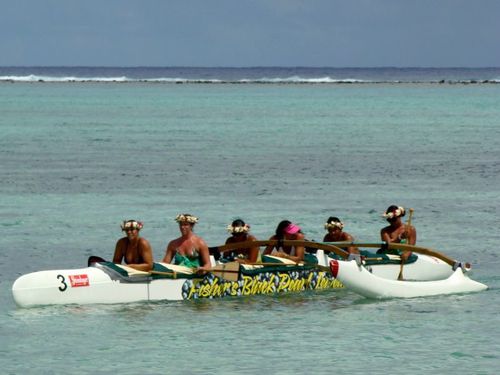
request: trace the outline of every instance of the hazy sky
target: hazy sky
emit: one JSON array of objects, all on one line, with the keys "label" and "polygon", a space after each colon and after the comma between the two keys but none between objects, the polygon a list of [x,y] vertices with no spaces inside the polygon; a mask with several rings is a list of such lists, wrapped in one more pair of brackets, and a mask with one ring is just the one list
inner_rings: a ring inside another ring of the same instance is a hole
[{"label": "hazy sky", "polygon": [[471,67],[500,66],[500,0],[211,0],[0,0],[0,66],[317,66],[350,67],[385,66],[438,67]]}]

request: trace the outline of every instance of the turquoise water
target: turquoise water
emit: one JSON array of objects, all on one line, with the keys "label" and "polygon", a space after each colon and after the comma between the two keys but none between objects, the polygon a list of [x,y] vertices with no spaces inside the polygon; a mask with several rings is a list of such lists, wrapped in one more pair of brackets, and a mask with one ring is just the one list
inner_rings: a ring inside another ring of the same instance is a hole
[{"label": "turquoise water", "polygon": [[[0,83],[0,226],[3,232],[0,256],[0,367],[5,374],[38,373],[204,373],[393,373],[494,374],[500,362],[498,272],[500,157],[500,85],[377,84],[373,85],[212,85],[170,85],[146,83]],[[346,230],[362,241],[379,241],[379,229],[385,225],[380,213],[391,203],[415,208],[413,223],[418,229],[418,243],[473,264],[473,278],[491,287],[484,293],[403,300],[369,301],[345,290],[195,302],[134,304],[107,306],[66,306],[19,309],[14,305],[10,289],[14,280],[22,274],[44,269],[80,268],[91,254],[110,257],[120,233],[119,224],[126,217],[144,221],[143,235],[151,242],[156,260],[162,257],[167,242],[179,234],[173,218],[179,212],[190,212],[201,218],[196,230],[212,247],[225,242],[225,226],[239,216],[249,223],[258,239],[269,238],[278,222],[286,218],[299,223],[309,239],[322,239],[323,224],[330,214],[345,220]]]}]

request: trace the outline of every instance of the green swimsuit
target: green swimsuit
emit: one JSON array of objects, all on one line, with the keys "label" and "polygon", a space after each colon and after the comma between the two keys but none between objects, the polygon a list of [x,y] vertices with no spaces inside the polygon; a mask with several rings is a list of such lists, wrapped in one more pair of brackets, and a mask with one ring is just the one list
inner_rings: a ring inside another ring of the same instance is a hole
[{"label": "green swimsuit", "polygon": [[176,265],[180,265],[193,268],[200,267],[200,257],[198,251],[194,248],[191,256],[184,255],[180,255],[177,251],[174,258],[174,262]]}]

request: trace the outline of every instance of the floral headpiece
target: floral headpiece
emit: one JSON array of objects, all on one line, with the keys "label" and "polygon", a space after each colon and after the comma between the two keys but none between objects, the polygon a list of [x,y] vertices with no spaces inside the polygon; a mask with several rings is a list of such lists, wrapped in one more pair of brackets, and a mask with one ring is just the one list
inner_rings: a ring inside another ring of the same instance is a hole
[{"label": "floral headpiece", "polygon": [[344,223],[340,221],[338,222],[332,221],[334,222],[328,222],[324,224],[324,228],[327,230],[331,228],[340,228],[338,229],[342,230],[344,226]]},{"label": "floral headpiece", "polygon": [[191,224],[195,224],[198,222],[198,218],[194,216],[187,214],[180,214],[176,216],[175,221],[180,223],[181,222],[187,222]]},{"label": "floral headpiece", "polygon": [[404,215],[405,213],[405,209],[402,207],[400,206],[396,209],[391,211],[383,214],[382,216],[387,219],[390,219],[400,217]]},{"label": "floral headpiece", "polygon": [[233,234],[242,233],[248,233],[250,229],[250,225],[246,224],[242,226],[236,226],[228,225],[226,228],[228,232]]},{"label": "floral headpiece", "polygon": [[138,221],[133,220],[130,220],[126,221],[122,221],[124,222],[120,225],[122,230],[122,231],[126,231],[128,229],[132,229],[141,230],[143,227],[143,223]]}]

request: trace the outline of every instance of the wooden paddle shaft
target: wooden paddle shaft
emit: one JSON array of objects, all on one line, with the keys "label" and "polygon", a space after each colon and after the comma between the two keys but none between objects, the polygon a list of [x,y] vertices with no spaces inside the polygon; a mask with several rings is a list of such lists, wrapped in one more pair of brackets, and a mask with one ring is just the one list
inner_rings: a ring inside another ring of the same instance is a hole
[{"label": "wooden paddle shaft", "polygon": [[407,226],[407,233],[406,240],[407,238],[407,243],[409,243],[409,241],[411,230],[411,223],[414,210],[415,209],[411,208],[409,210],[409,215],[406,226]]},{"label": "wooden paddle shaft", "polygon": [[[327,252],[332,252],[344,258],[348,258],[348,252],[342,249],[354,246],[359,247],[378,248],[385,247],[388,249],[393,249],[406,250],[434,257],[440,259],[453,267],[457,262],[457,261],[435,250],[429,248],[419,247],[413,245],[394,243],[367,243],[345,242],[340,242],[322,243],[310,241],[298,241],[288,240],[282,242],[287,246],[302,246],[321,249]],[[275,240],[268,240],[266,241],[248,241],[239,243],[224,245],[218,247],[219,251],[224,252],[234,249],[247,248],[254,246],[265,246],[272,245],[274,246],[279,242]]]},{"label": "wooden paddle shaft", "polygon": [[373,243],[339,242],[331,243],[337,247],[342,248],[347,248],[351,246],[373,248],[381,248],[411,251],[417,253],[434,257],[440,259],[453,267],[457,262],[457,261],[435,250],[428,248],[421,247],[413,245],[397,243],[390,243],[388,244],[384,242],[380,243]]},{"label": "wooden paddle shaft", "polygon": [[338,247],[334,244],[316,242],[312,241],[296,240],[265,240],[261,241],[248,241],[237,243],[233,243],[220,246],[214,248],[221,252],[225,252],[238,249],[242,249],[255,247],[270,246],[276,246],[280,245],[287,246],[296,246],[309,247],[323,250],[328,252],[332,252],[336,254],[342,258],[347,258],[349,254],[348,252]]}]

